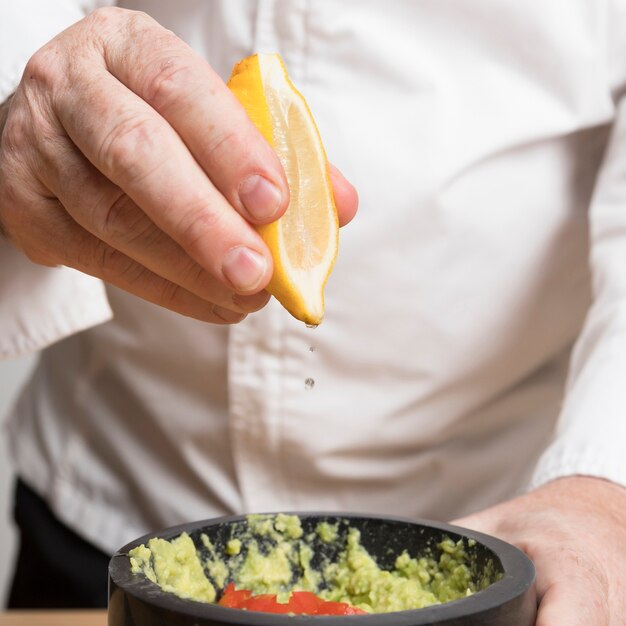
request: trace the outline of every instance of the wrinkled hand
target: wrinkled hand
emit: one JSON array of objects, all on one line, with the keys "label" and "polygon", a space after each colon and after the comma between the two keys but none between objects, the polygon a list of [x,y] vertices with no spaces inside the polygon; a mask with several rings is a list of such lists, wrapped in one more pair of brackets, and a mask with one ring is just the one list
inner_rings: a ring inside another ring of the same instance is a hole
[{"label": "wrinkled hand", "polygon": [[536,626],[626,626],[626,488],[603,480],[587,477],[570,477],[553,481],[530,493],[455,522],[460,525],[496,536],[519,547],[533,560],[537,573],[537,590],[540,603]]},{"label": "wrinkled hand", "polygon": [[[192,317],[218,323],[235,323],[267,303],[265,288],[273,271],[270,253],[252,225],[270,222],[282,215],[288,205],[289,191],[279,160],[214,70],[184,43],[145,14],[111,8],[96,11],[55,38],[32,57],[14,97],[0,110],[0,226],[8,238],[34,262],[46,265],[66,265],[101,278],[140,297]],[[331,170],[341,224],[350,220],[356,209],[356,192],[335,168]]]}]

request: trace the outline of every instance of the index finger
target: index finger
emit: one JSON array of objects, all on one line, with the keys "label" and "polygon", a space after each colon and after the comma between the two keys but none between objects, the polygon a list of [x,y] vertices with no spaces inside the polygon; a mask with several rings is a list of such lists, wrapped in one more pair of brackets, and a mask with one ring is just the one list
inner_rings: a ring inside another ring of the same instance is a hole
[{"label": "index finger", "polygon": [[[266,223],[280,217],[288,205],[289,191],[286,177],[278,157],[254,125],[238,101],[210,65],[174,34],[143,13],[132,12],[121,28],[105,34],[102,43],[108,70],[119,80],[164,117],[182,138],[185,144],[215,185],[239,213],[254,223]],[[141,63],[129,63],[129,52],[135,58],[141,59]]]}]

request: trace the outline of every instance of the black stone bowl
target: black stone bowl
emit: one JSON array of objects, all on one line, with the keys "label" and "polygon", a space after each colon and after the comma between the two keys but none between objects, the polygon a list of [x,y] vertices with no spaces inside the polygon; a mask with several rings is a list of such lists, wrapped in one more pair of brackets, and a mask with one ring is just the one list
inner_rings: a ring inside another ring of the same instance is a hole
[{"label": "black stone bowl", "polygon": [[[299,513],[305,534],[311,531],[322,521],[333,523],[344,520],[361,531],[361,543],[376,560],[381,568],[392,570],[396,556],[406,550],[413,557],[430,550],[437,557],[439,544],[446,536],[455,541],[463,539],[472,571],[477,580],[490,568],[500,579],[467,598],[420,609],[379,614],[348,616],[293,616],[232,609],[183,599],[163,591],[143,575],[131,574],[128,551],[155,536],[170,540],[185,530],[202,550],[200,535],[205,532],[219,551],[230,538],[231,523],[243,521],[244,516],[226,517],[186,524],[141,537],[121,548],[110,560],[108,626],[276,626],[441,626],[534,626],[537,606],[534,584],[535,574],[533,563],[517,548],[493,537],[459,527],[430,521],[336,513]],[[333,550],[320,542],[314,550]]]}]

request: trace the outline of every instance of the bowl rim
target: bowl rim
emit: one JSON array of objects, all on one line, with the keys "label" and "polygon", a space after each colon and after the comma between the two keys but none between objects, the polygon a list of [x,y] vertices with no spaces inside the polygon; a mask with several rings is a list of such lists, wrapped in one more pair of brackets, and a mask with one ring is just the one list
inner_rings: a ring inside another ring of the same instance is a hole
[{"label": "bowl rim", "polygon": [[[109,579],[127,594],[144,603],[191,617],[240,626],[268,626],[268,614],[272,623],[281,626],[297,620],[323,620],[323,624],[329,626],[345,625],[347,620],[357,620],[364,626],[380,625],[382,617],[393,616],[394,626],[413,626],[469,617],[497,608],[522,596],[535,584],[535,568],[528,556],[518,548],[496,537],[457,525],[421,518],[411,518],[380,514],[333,511],[280,511],[254,514],[255,515],[296,515],[302,518],[318,517],[369,520],[408,524],[418,527],[429,527],[479,542],[495,553],[502,563],[504,576],[484,589],[464,598],[418,609],[364,615],[342,616],[320,616],[277,614],[257,611],[239,610],[182,598],[172,593],[163,591],[154,583],[144,576],[138,578],[130,570],[127,552],[154,537],[171,539],[185,532],[190,533],[204,527],[245,520],[249,514],[228,515],[177,525],[146,534],[126,544],[111,557],[109,565]],[[515,578],[510,573],[513,569],[517,572]]]}]

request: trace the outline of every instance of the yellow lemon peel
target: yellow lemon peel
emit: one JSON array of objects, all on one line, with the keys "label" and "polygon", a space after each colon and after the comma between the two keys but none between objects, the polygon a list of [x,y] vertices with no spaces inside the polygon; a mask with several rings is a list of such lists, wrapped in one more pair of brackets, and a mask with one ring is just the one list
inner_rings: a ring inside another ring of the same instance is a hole
[{"label": "yellow lemon peel", "polygon": [[274,265],[273,276],[267,289],[296,318],[310,325],[320,324],[324,314],[324,288],[334,265],[338,246],[338,221],[326,155],[314,120],[304,99],[291,82],[279,54],[256,54],[243,60],[235,66],[228,85],[243,106],[250,118],[276,152],[286,174],[290,191],[290,206],[281,218],[272,223],[256,227],[271,252]]}]

